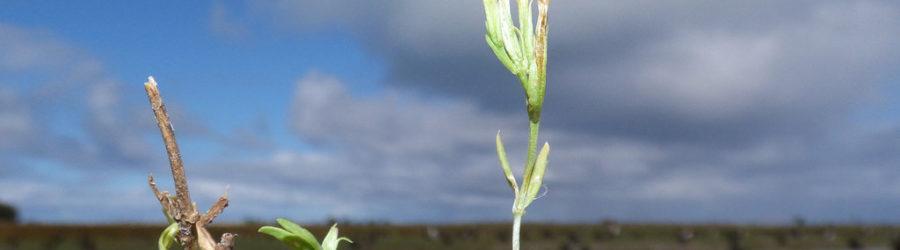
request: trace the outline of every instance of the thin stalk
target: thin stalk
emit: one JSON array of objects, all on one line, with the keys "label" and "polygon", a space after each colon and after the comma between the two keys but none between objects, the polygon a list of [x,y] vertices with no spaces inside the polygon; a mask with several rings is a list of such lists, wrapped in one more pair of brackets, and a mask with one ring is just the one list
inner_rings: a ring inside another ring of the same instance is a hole
[{"label": "thin stalk", "polygon": [[180,151],[174,133],[171,123],[157,86],[155,80],[151,77],[145,85],[145,88],[158,124],[166,149],[176,189],[176,196],[181,206],[190,206],[191,200]]},{"label": "thin stalk", "polygon": [[531,120],[529,124],[530,126],[529,142],[528,161],[528,166],[533,166],[537,149],[537,144],[539,131],[540,121],[535,122]]},{"label": "thin stalk", "polygon": [[[528,149],[527,159],[525,167],[525,173],[524,177],[525,183],[530,179],[536,158],[537,144],[538,135],[539,131],[540,121],[529,121],[530,129]],[[527,187],[523,186],[523,190],[527,190]]]},{"label": "thin stalk", "polygon": [[[197,248],[197,235],[195,225],[198,213],[191,199],[185,175],[184,168],[181,156],[170,120],[160,94],[156,81],[150,76],[145,84],[145,88],[159,127],[166,149],[171,168],[172,173],[175,184],[176,198],[173,209],[177,211],[167,211],[168,215],[175,217],[179,225],[179,231],[178,238],[185,250],[192,250]],[[155,185],[151,175],[149,181],[155,192]],[[158,193],[157,196],[163,202],[161,197]]]},{"label": "thin stalk", "polygon": [[[525,192],[530,184],[531,174],[533,171],[536,160],[535,154],[536,154],[537,141],[540,122],[530,121],[530,130],[528,155],[523,183],[523,187],[519,192]],[[516,201],[514,205],[513,212],[514,218],[512,238],[513,250],[519,250],[520,240],[520,231],[521,221],[525,211],[525,207],[527,204],[524,200],[520,200],[520,193],[516,193]]]},{"label": "thin stalk", "polygon": [[514,216],[513,228],[512,239],[512,250],[519,250],[520,248],[520,234],[521,220],[524,214],[522,213],[515,213]]}]

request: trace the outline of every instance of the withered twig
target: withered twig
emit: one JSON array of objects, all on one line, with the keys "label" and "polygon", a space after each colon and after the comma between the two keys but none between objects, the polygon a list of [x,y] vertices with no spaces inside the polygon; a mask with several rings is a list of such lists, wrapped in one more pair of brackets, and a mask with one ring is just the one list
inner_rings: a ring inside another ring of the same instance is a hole
[{"label": "withered twig", "polygon": [[217,200],[211,208],[207,211],[205,215],[203,215],[198,223],[202,223],[203,225],[207,225],[211,223],[215,217],[223,211],[226,206],[227,208],[229,202],[228,197],[228,190],[227,192]]},{"label": "withered twig", "polygon": [[221,237],[221,239],[219,243],[215,246],[215,250],[233,250],[234,238],[234,237],[238,235],[229,233],[224,233]]},{"label": "withered twig", "polygon": [[161,192],[157,189],[156,184],[151,173],[148,178],[148,181],[153,191],[161,205],[162,205],[163,209],[170,218],[174,218],[173,213],[178,211],[178,209],[174,207],[174,201],[172,196],[166,191]]},{"label": "withered twig", "polygon": [[148,181],[157,198],[168,216],[177,222],[179,226],[177,238],[180,244],[187,250],[192,250],[198,247],[203,250],[232,249],[234,235],[226,233],[222,237],[222,241],[217,245],[205,227],[228,206],[227,192],[209,209],[205,215],[199,213],[196,204],[192,203],[188,188],[181,156],[169,118],[158,89],[157,82],[150,76],[145,84],[145,88],[153,110],[165,144],[175,184],[176,194],[175,198],[165,191],[161,192],[156,187],[152,174],[148,176]]},{"label": "withered twig", "polygon": [[228,247],[222,249],[233,249],[233,237],[235,236],[228,233],[222,235],[222,240],[217,244],[213,239],[213,238],[206,229],[206,225],[210,224],[215,217],[224,210],[224,208],[228,206],[228,190],[226,193],[221,196],[207,212],[206,214],[201,216],[198,222],[197,220],[196,226],[198,229],[198,233],[200,236],[198,243],[202,249],[213,249],[217,250],[221,247]]},{"label": "withered twig", "polygon": [[158,89],[157,84],[153,78],[149,77],[147,82],[145,82],[145,88],[161,132],[166,148],[173,176],[175,182],[176,196],[181,206],[191,204],[191,200],[184,171],[182,159],[169,118]]}]

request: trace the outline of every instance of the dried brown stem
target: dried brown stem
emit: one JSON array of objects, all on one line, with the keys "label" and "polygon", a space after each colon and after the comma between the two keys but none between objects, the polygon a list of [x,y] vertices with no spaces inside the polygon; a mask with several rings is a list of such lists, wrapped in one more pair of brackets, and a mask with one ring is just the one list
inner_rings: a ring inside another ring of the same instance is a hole
[{"label": "dried brown stem", "polygon": [[180,244],[187,250],[192,250],[198,248],[205,250],[232,249],[234,235],[228,233],[223,234],[221,243],[216,243],[205,227],[228,206],[227,192],[204,214],[199,213],[195,203],[192,203],[188,188],[181,156],[169,118],[158,89],[157,82],[150,76],[145,84],[145,88],[157,121],[167,152],[175,184],[176,196],[172,196],[166,191],[160,192],[157,188],[153,176],[149,175],[148,182],[167,215],[178,223],[179,227],[177,238]]},{"label": "dried brown stem", "polygon": [[221,239],[219,243],[215,246],[215,250],[233,250],[234,241],[234,237],[238,236],[235,234],[228,233],[224,233],[221,237]]},{"label": "dried brown stem", "polygon": [[223,211],[225,207],[227,207],[229,202],[228,197],[228,190],[226,193],[217,200],[211,208],[207,211],[205,215],[203,215],[198,223],[202,223],[203,225],[207,225],[211,223],[215,217]]},{"label": "dried brown stem", "polygon": [[169,118],[158,89],[157,84],[153,78],[150,76],[145,84],[145,88],[161,132],[166,148],[173,176],[175,182],[176,196],[181,205],[191,204],[191,200],[184,171],[181,155],[175,137],[173,128],[170,122]]},{"label": "dried brown stem", "polygon": [[172,213],[179,210],[174,207],[174,201],[172,196],[166,191],[160,192],[157,187],[152,174],[150,174],[148,180],[153,191],[161,205],[162,205],[163,209],[170,218],[174,218]]}]

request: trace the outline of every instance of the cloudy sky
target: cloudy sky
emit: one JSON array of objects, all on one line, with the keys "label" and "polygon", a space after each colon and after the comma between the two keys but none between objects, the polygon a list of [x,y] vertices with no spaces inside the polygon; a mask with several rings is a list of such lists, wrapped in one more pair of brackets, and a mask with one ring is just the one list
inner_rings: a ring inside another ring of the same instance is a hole
[{"label": "cloudy sky", "polygon": [[[145,180],[153,172],[163,189],[172,190],[166,155],[142,85],[150,74],[156,78],[173,119],[194,198],[203,209],[230,186],[231,203],[219,221],[270,220],[279,217],[318,223],[329,217],[407,223],[509,221],[513,195],[505,183],[493,146],[494,134],[501,129],[516,173],[524,163],[527,123],[521,86],[484,45],[483,10],[480,1],[408,0],[388,1],[314,0],[181,2],[37,1],[0,1],[0,201],[20,208],[22,221],[53,223],[163,222],[162,213]],[[798,216],[817,222],[900,222],[900,72],[900,4],[894,1],[639,1],[558,0],[551,2],[548,83],[541,138],[553,146],[545,182],[546,194],[530,206],[525,221],[594,222],[603,220],[671,222],[787,222]]]}]

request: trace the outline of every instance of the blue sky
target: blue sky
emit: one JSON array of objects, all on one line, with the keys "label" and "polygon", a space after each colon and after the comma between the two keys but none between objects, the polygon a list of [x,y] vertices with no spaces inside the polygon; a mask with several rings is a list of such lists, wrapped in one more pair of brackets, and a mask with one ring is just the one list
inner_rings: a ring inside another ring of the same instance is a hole
[{"label": "blue sky", "polygon": [[[355,91],[362,95],[377,90],[377,83],[384,73],[384,64],[366,54],[357,40],[345,31],[335,28],[311,34],[297,35],[288,33],[260,24],[245,24],[242,31],[217,31],[216,16],[229,14],[221,12],[225,5],[202,2],[172,5],[177,2],[131,3],[79,3],[47,1],[41,2],[12,1],[5,4],[2,15],[7,22],[45,33],[102,63],[109,76],[124,79],[145,75],[155,75],[163,81],[179,82],[177,91],[166,94],[170,98],[177,98],[193,109],[203,110],[194,115],[215,124],[212,128],[222,133],[241,125],[247,120],[263,118],[273,123],[284,123],[284,108],[290,102],[290,96],[281,94],[286,89],[291,89],[298,73],[314,69],[341,75],[353,83]],[[243,99],[242,105],[221,106],[223,102],[214,102],[192,96],[198,92],[217,99]],[[250,32],[250,25],[254,25],[254,39],[248,34],[237,35],[228,32]],[[279,138],[287,137],[283,130],[279,130]],[[215,85],[240,87],[211,87]],[[141,93],[128,93],[138,97]]]},{"label": "blue sky", "polygon": [[[318,223],[328,217],[401,222],[459,222],[508,220],[512,198],[494,156],[493,135],[501,129],[513,164],[521,166],[527,129],[520,86],[485,46],[482,4],[453,1],[249,1],[151,2],[109,2],[3,1],[0,6],[0,191],[0,201],[20,207],[23,221],[59,223],[160,222],[159,209],[146,183],[146,173],[153,173],[163,189],[171,189],[165,153],[141,83],[153,74],[173,117],[195,200],[204,208],[230,186],[232,202],[221,217],[224,222],[283,217]],[[900,5],[890,1],[757,1],[745,3],[569,0],[552,2],[547,96],[542,138],[554,145],[546,181],[548,193],[530,207],[526,221],[596,222],[602,220],[704,222],[790,222],[796,215],[820,222],[900,222],[900,186],[893,181],[900,177],[900,59]]]}]

